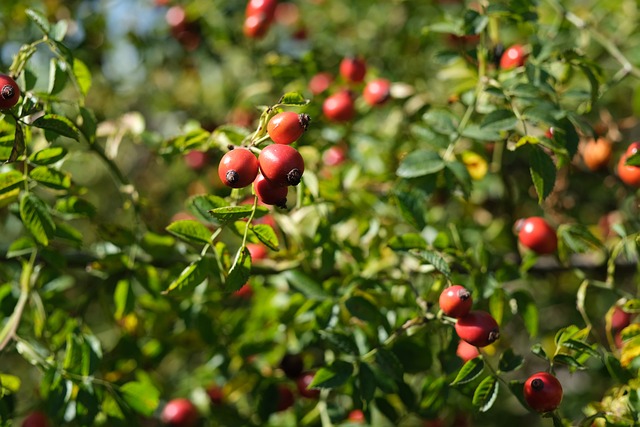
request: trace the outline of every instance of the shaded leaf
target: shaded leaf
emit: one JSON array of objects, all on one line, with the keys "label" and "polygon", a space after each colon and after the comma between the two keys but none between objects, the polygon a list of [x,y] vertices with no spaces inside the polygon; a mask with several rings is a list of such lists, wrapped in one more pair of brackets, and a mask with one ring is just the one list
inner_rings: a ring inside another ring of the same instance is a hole
[{"label": "shaded leaf", "polygon": [[510,110],[502,109],[504,110],[497,110],[493,111],[486,116],[484,118],[481,124],[481,128],[485,130],[496,131],[504,131],[511,130],[515,128],[518,122],[518,120],[514,113]]},{"label": "shaded leaf", "polygon": [[290,286],[296,289],[307,297],[314,299],[323,299],[328,298],[328,295],[319,283],[304,273],[298,270],[287,270],[283,274]]},{"label": "shaded leaf", "polygon": [[504,351],[499,360],[498,368],[502,372],[510,372],[515,370],[521,367],[524,363],[524,359],[522,356],[515,354],[511,348]]},{"label": "shaded leaf", "polygon": [[435,173],[443,169],[446,165],[436,151],[422,150],[416,150],[407,155],[401,162],[396,172],[399,177],[406,178],[414,178]]},{"label": "shaded leaf", "polygon": [[411,251],[420,258],[432,265],[441,273],[448,278],[450,277],[451,271],[449,266],[446,261],[438,252],[426,250],[419,251]]},{"label": "shaded leaf", "polygon": [[47,246],[55,230],[55,224],[46,204],[41,199],[34,195],[29,193],[24,195],[20,202],[20,213],[21,219],[25,227],[32,235],[38,243]]},{"label": "shaded leaf", "polygon": [[67,154],[67,150],[63,147],[49,147],[42,150],[38,151],[34,153],[29,156],[29,161],[35,164],[40,165],[47,165],[55,163],[64,158]]},{"label": "shaded leaf", "polygon": [[183,270],[179,276],[171,283],[164,293],[170,292],[176,289],[181,290],[185,288],[192,288],[198,285],[204,281],[209,273],[210,269],[209,263],[212,262],[204,256],[196,261],[193,262]]},{"label": "shaded leaf", "polygon": [[199,222],[194,220],[179,220],[169,224],[166,228],[167,231],[179,238],[190,243],[202,243],[206,244],[210,242],[211,234],[208,228],[203,225]]},{"label": "shaded leaf", "polygon": [[534,146],[530,153],[530,171],[534,186],[538,195],[538,202],[542,203],[554,188],[556,179],[556,171],[554,163],[551,159],[543,150],[536,146]]},{"label": "shaded leaf", "polygon": [[227,292],[234,292],[240,289],[245,284],[246,284],[250,276],[251,264],[251,257],[247,247],[240,247],[234,260],[234,262],[229,271],[225,284],[225,288]]},{"label": "shaded leaf", "polygon": [[308,388],[324,388],[331,389],[336,388],[346,383],[353,373],[353,364],[339,360],[337,360],[328,366],[320,368],[316,373],[313,380]]},{"label": "shaded leaf", "polygon": [[279,250],[279,241],[277,235],[274,230],[270,225],[266,224],[256,224],[251,227],[251,229],[260,242],[261,242],[272,250],[277,251]]},{"label": "shaded leaf", "polygon": [[157,407],[159,403],[160,392],[149,383],[137,382],[129,382],[120,387],[122,398],[131,409],[145,416],[151,416]]},{"label": "shaded leaf", "polygon": [[284,94],[281,98],[278,103],[283,105],[296,106],[305,105],[309,102],[299,93],[295,92],[289,92]]},{"label": "shaded leaf", "polygon": [[458,372],[455,379],[450,385],[454,385],[463,384],[470,382],[477,378],[484,370],[484,361],[481,355],[472,359],[467,361],[461,368]]},{"label": "shaded leaf", "polygon": [[[228,222],[250,217],[253,210],[253,205],[241,205],[239,206],[228,206],[220,207],[210,210],[209,213],[219,220],[223,222]],[[268,209],[262,206],[256,206],[256,214],[259,212],[263,215],[255,215],[257,217],[262,216],[268,213]]]},{"label": "shaded leaf", "polygon": [[426,247],[426,242],[420,234],[416,233],[405,233],[407,234],[393,236],[389,241],[389,247],[394,250],[399,251],[404,251],[412,249],[418,249]]},{"label": "shaded leaf", "polygon": [[497,380],[494,376],[488,376],[478,386],[474,392],[472,401],[473,405],[477,407],[480,412],[486,412],[492,407],[497,397],[499,389],[499,384]]},{"label": "shaded leaf", "polygon": [[48,187],[59,190],[64,190],[70,188],[71,184],[71,178],[69,174],[66,174],[50,168],[46,166],[38,166],[30,171],[29,176],[34,180]]},{"label": "shaded leaf", "polygon": [[33,121],[33,125],[39,128],[49,130],[55,133],[78,141],[79,139],[79,131],[71,121],[65,117],[54,114],[47,114]]}]

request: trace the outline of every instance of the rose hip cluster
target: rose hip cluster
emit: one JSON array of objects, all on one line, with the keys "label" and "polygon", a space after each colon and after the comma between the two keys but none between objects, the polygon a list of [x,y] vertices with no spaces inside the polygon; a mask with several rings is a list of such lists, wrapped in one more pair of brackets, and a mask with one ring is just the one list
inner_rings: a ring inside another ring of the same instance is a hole
[{"label": "rose hip cluster", "polygon": [[463,341],[476,347],[485,347],[496,341],[499,337],[499,327],[495,319],[488,313],[484,311],[471,311],[473,301],[470,292],[462,286],[458,285],[454,285],[445,289],[441,294],[439,298],[439,304],[442,312],[446,315],[457,319],[455,326],[456,333]]},{"label": "rose hip cluster", "polygon": [[269,29],[273,21],[275,15],[277,4],[277,0],[250,0],[247,4],[245,12],[245,19],[243,27],[244,35],[250,38],[261,38],[265,36]]},{"label": "rose hip cluster", "polygon": [[263,148],[257,158],[250,149],[242,147],[234,148],[223,156],[218,167],[218,175],[223,183],[232,188],[243,188],[253,183],[255,193],[261,203],[269,205],[274,205],[282,208],[286,207],[286,200],[288,192],[288,186],[295,186],[300,183],[304,170],[304,161],[300,153],[294,148],[289,145],[299,139],[309,125],[310,119],[308,115],[289,112],[280,112],[273,116],[267,124],[267,133],[274,143]]},{"label": "rose hip cluster", "polygon": [[[357,57],[344,57],[339,66],[339,73],[342,80],[349,87],[340,89],[326,98],[323,103],[323,113],[328,120],[334,122],[349,122],[356,116],[354,87],[364,82],[367,72],[367,65],[364,59]],[[391,82],[384,78],[377,78],[367,82],[362,92],[365,102],[372,107],[381,105],[387,102],[391,96]],[[332,74],[327,72],[320,72],[311,78],[308,85],[309,89],[313,95],[320,95],[329,90],[334,81]]]}]

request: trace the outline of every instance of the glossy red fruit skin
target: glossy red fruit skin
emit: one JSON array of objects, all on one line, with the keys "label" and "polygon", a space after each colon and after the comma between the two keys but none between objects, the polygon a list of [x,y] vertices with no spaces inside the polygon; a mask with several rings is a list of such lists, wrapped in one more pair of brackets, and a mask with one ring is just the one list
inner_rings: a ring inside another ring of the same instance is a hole
[{"label": "glossy red fruit skin", "polygon": [[359,409],[355,409],[351,411],[350,412],[348,416],[348,420],[353,423],[360,424],[364,424],[366,420],[366,418],[362,410]]},{"label": "glossy red fruit skin", "polygon": [[243,33],[246,37],[256,39],[260,39],[264,37],[267,33],[269,29],[271,22],[267,18],[265,14],[254,14],[256,15],[246,16],[243,26]]},{"label": "glossy red fruit skin", "polygon": [[500,68],[504,70],[512,69],[524,65],[526,59],[526,55],[524,49],[522,45],[517,44],[508,48],[503,54],[500,60]]},{"label": "glossy red fruit skin", "polygon": [[199,416],[197,409],[188,399],[182,398],[177,398],[168,402],[161,413],[161,419],[163,423],[173,427],[191,427],[195,426],[198,420]]},{"label": "glossy red fruit skin", "polygon": [[297,389],[301,396],[312,399],[317,399],[320,394],[320,390],[314,389],[310,389],[308,388],[312,381],[314,377],[314,373],[308,372],[298,377],[296,381]]},{"label": "glossy red fruit skin", "polygon": [[23,421],[21,425],[23,427],[51,427],[47,416],[41,411],[36,411],[29,414]]},{"label": "glossy red fruit skin", "polygon": [[366,74],[366,64],[364,60],[360,58],[348,57],[342,60],[340,64],[339,70],[341,75],[345,81],[353,83],[358,83],[363,81]]},{"label": "glossy red fruit skin", "polygon": [[489,345],[496,341],[499,337],[499,327],[495,319],[489,313],[482,311],[472,311],[464,317],[458,319],[455,325],[456,332],[461,339],[476,347],[484,347]]},{"label": "glossy red fruit skin", "polygon": [[640,148],[640,142],[632,142],[628,147],[625,153],[627,157],[628,157],[636,153]]},{"label": "glossy red fruit skin", "polygon": [[476,357],[480,354],[478,349],[474,346],[462,340],[460,340],[456,351],[456,355],[465,362],[466,362]]},{"label": "glossy red fruit skin", "polygon": [[630,313],[625,312],[618,306],[616,306],[612,315],[611,322],[611,327],[612,331],[619,331],[630,325],[632,317]]},{"label": "glossy red fruit skin", "polygon": [[241,299],[246,300],[250,300],[253,295],[253,290],[250,284],[246,283],[239,289],[233,293],[234,296]]},{"label": "glossy red fruit skin", "polygon": [[391,87],[391,83],[387,79],[379,78],[368,83],[365,87],[363,93],[363,97],[366,103],[372,106],[378,106],[383,104],[390,99],[391,93],[390,94]]},{"label": "glossy red fruit skin", "polygon": [[556,232],[542,217],[531,217],[526,219],[521,223],[518,237],[521,244],[526,247],[541,255],[554,253],[557,248],[557,237]]},{"label": "glossy red fruit skin", "polygon": [[355,109],[353,97],[349,91],[340,91],[326,98],[323,103],[323,113],[327,119],[333,122],[344,122],[351,121],[355,116]]},{"label": "glossy red fruit skin", "polygon": [[308,86],[309,89],[313,95],[318,95],[326,91],[330,87],[333,82],[333,77],[330,73],[326,72],[322,72],[314,75],[310,80]]},{"label": "glossy red fruit skin", "polygon": [[247,243],[246,247],[250,254],[253,261],[262,260],[268,258],[268,251],[265,246],[261,244],[251,243]]},{"label": "glossy red fruit skin", "polygon": [[462,286],[458,285],[454,285],[443,290],[439,298],[439,304],[441,309],[445,315],[456,318],[464,317],[466,315],[470,312],[473,302],[470,292]]},{"label": "glossy red fruit skin", "polygon": [[243,188],[251,184],[257,176],[258,172],[258,161],[255,155],[249,150],[245,148],[235,148],[224,155],[220,161],[218,169],[218,174],[221,181],[227,186],[234,188]]},{"label": "glossy red fruit skin", "polygon": [[288,187],[275,185],[274,183],[265,178],[262,174],[258,174],[254,183],[254,191],[260,202],[266,205],[273,205],[284,209],[286,206],[288,191]]},{"label": "glossy red fruit skin", "polygon": [[277,410],[278,412],[283,411],[294,405],[295,399],[294,395],[290,388],[284,385],[278,385],[278,395]]},{"label": "glossy red fruit skin", "polygon": [[640,187],[640,167],[625,164],[627,159],[630,155],[634,153],[633,149],[638,149],[632,144],[627,150],[621,157],[618,163],[617,170],[619,178],[626,184],[633,187]]},{"label": "glossy red fruit skin", "polygon": [[14,79],[9,76],[4,74],[0,74],[0,110],[8,109],[16,105],[21,95],[20,89]]},{"label": "glossy red fruit skin", "polygon": [[273,20],[275,13],[277,5],[277,0],[249,0],[246,7],[245,12],[245,16],[249,17],[261,14],[263,14],[269,23]]},{"label": "glossy red fruit skin", "polygon": [[278,144],[290,144],[298,140],[307,129],[310,121],[309,115],[303,114],[297,114],[293,112],[281,112],[271,118],[267,125],[267,131],[271,139]]},{"label": "glossy red fruit skin", "polygon": [[273,144],[265,147],[261,152],[258,158],[259,166],[261,172],[273,185],[284,187],[290,185],[296,186],[299,183],[304,172],[304,160],[298,151],[294,148],[288,145],[278,144]]},{"label": "glossy red fruit skin", "polygon": [[561,385],[556,377],[546,372],[538,372],[528,378],[524,385],[524,397],[529,406],[535,411],[542,413],[553,411],[560,405],[563,395],[563,390]]}]

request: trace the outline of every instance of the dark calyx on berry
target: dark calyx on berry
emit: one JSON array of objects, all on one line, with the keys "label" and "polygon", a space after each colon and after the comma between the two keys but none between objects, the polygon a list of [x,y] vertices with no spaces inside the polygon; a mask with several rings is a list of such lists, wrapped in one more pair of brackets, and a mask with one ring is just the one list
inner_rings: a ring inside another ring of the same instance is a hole
[{"label": "dark calyx on berry", "polygon": [[239,177],[238,173],[234,170],[230,170],[228,171],[227,171],[225,176],[228,183],[229,182],[231,184],[238,182],[239,178]]},{"label": "dark calyx on berry", "polygon": [[460,289],[457,294],[458,297],[462,300],[466,300],[470,298],[471,297],[471,293],[466,289]]},{"label": "dark calyx on berry", "polygon": [[301,174],[299,169],[295,168],[294,167],[287,175],[287,180],[288,184],[292,186],[296,186],[300,183],[302,174]]},{"label": "dark calyx on berry", "polygon": [[0,91],[1,95],[3,99],[8,100],[14,97],[15,93],[13,86],[9,85],[4,85]]},{"label": "dark calyx on berry", "polygon": [[540,378],[535,378],[531,383],[531,387],[535,390],[539,391],[543,389],[544,388],[544,384],[543,380],[539,379]]},{"label": "dark calyx on berry", "polygon": [[299,114],[299,121],[301,126],[302,126],[305,131],[307,130],[311,120],[310,116],[306,114]]}]

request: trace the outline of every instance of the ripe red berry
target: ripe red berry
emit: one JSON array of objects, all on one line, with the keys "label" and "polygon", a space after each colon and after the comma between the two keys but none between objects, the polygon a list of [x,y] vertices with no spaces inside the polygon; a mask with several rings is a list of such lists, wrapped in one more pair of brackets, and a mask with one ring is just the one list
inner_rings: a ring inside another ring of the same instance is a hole
[{"label": "ripe red berry", "polygon": [[19,88],[17,84],[14,79],[7,75],[0,74],[0,110],[8,109],[16,105],[20,97],[21,93]]},{"label": "ripe red berry", "polygon": [[298,140],[303,133],[307,130],[310,121],[310,117],[305,114],[297,114],[293,112],[281,112],[271,118],[267,125],[267,131],[271,139],[278,144],[290,144]]},{"label": "ripe red berry", "polygon": [[521,244],[539,254],[550,254],[556,251],[557,247],[557,236],[555,231],[542,217],[529,217],[520,223],[518,236]]},{"label": "ripe red berry", "polygon": [[326,98],[323,104],[323,113],[330,121],[339,122],[351,121],[355,115],[354,101],[351,93],[347,91],[340,91]]},{"label": "ripe red berry", "polygon": [[253,295],[253,290],[250,284],[246,283],[239,289],[233,293],[234,296],[241,299],[246,300],[250,300]]},{"label": "ripe red berry", "polygon": [[252,16],[259,15],[264,15],[266,19],[269,23],[273,20],[275,13],[277,5],[277,0],[249,0],[246,7],[245,14],[247,18]]},{"label": "ripe red berry", "polygon": [[624,311],[617,305],[614,309],[611,320],[611,329],[614,331],[619,331],[623,329],[628,326],[631,322],[632,316],[631,314]]},{"label": "ripe red berry", "polygon": [[322,72],[313,76],[310,80],[308,85],[309,89],[313,95],[319,95],[325,91],[329,88],[333,81],[333,77],[330,73],[326,72]]},{"label": "ripe red berry", "polygon": [[330,147],[324,152],[322,157],[323,163],[327,166],[337,166],[341,164],[345,161],[347,157],[346,148],[341,145],[335,145]]},{"label": "ripe red berry", "polygon": [[304,172],[304,160],[298,151],[294,148],[288,145],[278,144],[272,144],[264,148],[261,152],[258,159],[260,170],[264,176],[273,184],[277,186],[293,186],[298,185]]},{"label": "ripe red berry", "polygon": [[545,137],[547,137],[549,139],[553,139],[554,135],[554,129],[553,127],[549,127],[546,131],[545,133]]},{"label": "ripe red berry", "polygon": [[640,167],[625,164],[629,156],[630,156],[636,153],[640,147],[640,142],[634,142],[628,147],[626,151],[621,157],[618,163],[618,175],[623,182],[628,185],[635,187],[640,187]]},{"label": "ripe red berry", "polygon": [[456,355],[465,362],[466,362],[476,357],[480,354],[478,348],[462,340],[460,340],[456,351]]},{"label": "ripe red berry", "polygon": [[522,45],[517,44],[510,47],[504,52],[500,60],[500,69],[506,70],[522,66],[525,62],[526,58],[526,54]]},{"label": "ripe red berry", "polygon": [[287,196],[289,187],[276,185],[271,181],[265,178],[262,174],[258,174],[254,183],[254,191],[260,202],[266,205],[273,205],[282,208],[286,208]]},{"label": "ripe red berry", "polygon": [[212,404],[217,405],[221,405],[223,402],[224,394],[223,390],[220,386],[216,385],[211,385],[211,386],[207,388],[206,392],[210,399]]},{"label": "ripe red berry", "polygon": [[188,399],[181,398],[170,400],[163,409],[161,415],[162,422],[173,427],[191,427],[195,426],[198,420],[199,416],[197,409]]},{"label": "ripe red berry", "polygon": [[534,411],[543,413],[553,411],[560,405],[563,394],[562,386],[556,377],[546,372],[539,372],[528,378],[524,385],[524,396],[527,403]]},{"label": "ripe red berry", "polygon": [[340,73],[344,80],[348,82],[358,83],[363,81],[366,74],[366,64],[364,60],[360,58],[348,57],[342,60],[340,64]]},{"label": "ripe red berry", "polygon": [[484,347],[490,345],[499,338],[499,328],[497,322],[489,313],[482,311],[472,311],[464,317],[458,319],[455,325],[456,332],[461,339],[474,346],[479,347]]},{"label": "ripe red berry", "polygon": [[48,418],[42,411],[36,411],[31,413],[24,419],[22,423],[22,427],[49,427],[50,425]]},{"label": "ripe red berry", "polygon": [[250,254],[253,262],[254,261],[265,259],[268,257],[268,253],[267,249],[264,245],[260,244],[252,243],[247,243],[246,247]]},{"label": "ripe red berry", "polygon": [[471,309],[473,301],[470,292],[462,286],[458,285],[454,285],[443,290],[439,298],[439,305],[445,315],[457,318],[467,315]]},{"label": "ripe red berry", "polygon": [[246,37],[258,39],[263,38],[266,34],[270,26],[270,22],[267,18],[265,14],[255,14],[257,15],[246,16],[243,26],[243,32]]},{"label": "ripe red berry", "polygon": [[356,424],[364,424],[366,420],[365,414],[364,414],[362,410],[358,409],[355,409],[349,412],[348,419],[349,421]]},{"label": "ripe red berry", "polygon": [[277,410],[278,412],[283,411],[293,406],[295,400],[294,395],[290,388],[282,384],[278,386],[278,393]]},{"label": "ripe red berry", "polygon": [[254,154],[249,150],[245,148],[235,148],[224,155],[219,163],[218,174],[222,182],[226,185],[233,188],[242,188],[247,186],[254,181],[258,173],[258,161]]},{"label": "ripe red berry", "polygon": [[374,106],[381,105],[385,103],[390,97],[391,93],[390,94],[391,84],[387,79],[379,78],[368,83],[365,87],[363,94],[364,99],[369,105]]},{"label": "ripe red berry", "polygon": [[296,383],[298,391],[303,397],[310,398],[318,398],[321,390],[313,389],[308,388],[314,378],[314,374],[310,372],[303,374],[297,378]]},{"label": "ripe red berry", "polygon": [[194,150],[187,153],[184,157],[185,162],[187,166],[191,169],[195,170],[199,170],[206,166],[209,160],[209,156],[208,156],[207,152],[196,150]]}]

